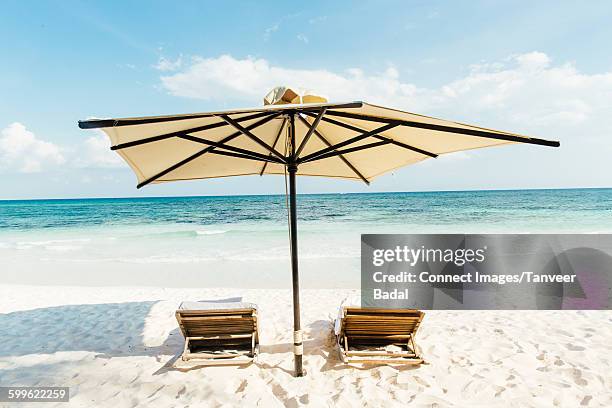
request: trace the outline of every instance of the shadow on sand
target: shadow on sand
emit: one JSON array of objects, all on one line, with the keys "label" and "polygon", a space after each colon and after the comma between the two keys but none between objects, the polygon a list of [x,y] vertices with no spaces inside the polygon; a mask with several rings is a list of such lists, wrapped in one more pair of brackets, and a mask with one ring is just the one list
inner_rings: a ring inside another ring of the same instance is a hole
[{"label": "shadow on sand", "polygon": [[[68,305],[33,309],[0,314],[0,357],[19,356],[42,353],[47,354],[74,351],[88,351],[98,353],[98,357],[147,356],[173,355],[182,349],[183,339],[178,327],[172,330],[160,346],[145,346],[143,336],[146,320],[157,301]],[[233,302],[242,301],[240,297],[202,301],[209,302]]]},{"label": "shadow on sand", "polygon": [[[320,356],[326,362],[320,367],[319,371],[323,373],[329,371],[337,371],[353,369],[366,371],[376,367],[390,366],[385,364],[353,365],[346,364],[341,359],[334,332],[334,323],[330,320],[317,320],[307,326],[305,332],[311,339],[304,341],[304,355],[306,359],[309,356]],[[262,353],[271,354],[289,354],[293,352],[293,343],[280,343],[271,345],[261,345],[260,349]],[[279,364],[258,363],[257,365],[264,369],[277,369],[283,371],[292,376],[293,376],[293,370],[289,370]],[[392,365],[392,367],[398,371],[409,371],[418,368],[414,366]],[[287,365],[284,361],[282,364]]]},{"label": "shadow on sand", "polygon": [[[83,351],[94,352],[97,358],[106,358],[136,356],[147,356],[156,358],[162,365],[154,374],[158,375],[170,371],[188,371],[202,367],[174,368],[173,364],[182,352],[183,338],[177,326],[169,332],[162,344],[155,346],[147,346],[143,336],[147,318],[157,301],[139,302],[69,305],[43,308],[0,314],[0,326],[3,330],[0,334],[0,357],[14,357],[32,354],[50,354],[58,352]],[[339,355],[333,330],[333,322],[326,320],[318,320],[307,326],[304,331],[310,339],[304,342],[305,356],[320,356],[326,362],[320,367],[321,372],[340,370],[349,368],[366,370],[376,366],[359,367],[343,363]],[[260,344],[260,354],[291,354],[293,350],[293,343]],[[272,365],[264,362],[260,358],[256,365],[263,369],[281,370],[292,376],[293,371],[279,364]],[[240,297],[204,301],[221,303],[241,301]],[[402,371],[410,368],[403,367],[397,369]],[[173,356],[168,361],[166,356]]]},{"label": "shadow on sand", "polygon": [[3,329],[0,345],[0,357],[17,356],[42,353],[47,354],[74,351],[88,351],[98,353],[100,357],[141,356],[157,356],[161,354],[173,354],[180,345],[182,340],[177,330],[170,333],[162,345],[154,347],[146,347],[143,342],[143,334],[146,319],[156,301],[139,302],[69,305],[43,308],[0,314],[0,325]]}]

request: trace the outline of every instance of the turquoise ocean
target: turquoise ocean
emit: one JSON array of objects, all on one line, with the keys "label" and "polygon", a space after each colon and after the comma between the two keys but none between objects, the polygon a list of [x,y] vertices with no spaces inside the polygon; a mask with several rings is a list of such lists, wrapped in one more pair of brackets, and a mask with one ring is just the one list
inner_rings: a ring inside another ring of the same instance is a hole
[{"label": "turquoise ocean", "polygon": [[[0,283],[28,284],[162,286],[263,287],[290,287],[286,198],[282,195],[258,196],[188,197],[0,201]],[[565,189],[561,190],[529,190],[298,195],[298,221],[301,276],[305,287],[359,287],[360,233],[612,233],[612,189]]]}]

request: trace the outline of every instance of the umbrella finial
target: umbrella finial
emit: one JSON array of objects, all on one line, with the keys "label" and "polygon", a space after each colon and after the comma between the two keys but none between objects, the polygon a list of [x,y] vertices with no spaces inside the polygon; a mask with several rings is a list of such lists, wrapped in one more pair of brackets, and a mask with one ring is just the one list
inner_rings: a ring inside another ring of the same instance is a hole
[{"label": "umbrella finial", "polygon": [[264,98],[264,105],[300,104],[303,103],[324,103],[328,102],[326,98],[318,95],[315,95],[308,91],[303,91],[301,92],[295,88],[287,86],[278,86],[271,90]]}]

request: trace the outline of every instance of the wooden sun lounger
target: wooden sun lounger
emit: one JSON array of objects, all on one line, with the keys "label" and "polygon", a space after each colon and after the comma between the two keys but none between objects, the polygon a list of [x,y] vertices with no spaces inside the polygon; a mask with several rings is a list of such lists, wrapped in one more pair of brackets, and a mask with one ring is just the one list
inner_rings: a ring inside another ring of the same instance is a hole
[{"label": "wooden sun lounger", "polygon": [[258,354],[259,346],[257,316],[257,311],[254,306],[250,307],[246,304],[239,304],[235,307],[228,307],[228,304],[219,304],[220,309],[215,309],[213,303],[206,303],[204,307],[199,307],[198,302],[187,302],[182,304],[176,312],[177,321],[185,340],[184,348],[181,357],[182,362],[197,363],[197,365],[242,365],[251,363]]},{"label": "wooden sun lounger", "polygon": [[[424,315],[422,311],[411,309],[385,309],[350,307],[342,307],[339,328],[337,335],[337,341],[343,363],[352,363],[403,364],[418,365],[424,362],[415,344],[415,335]],[[389,346],[395,346],[398,350],[384,350]]]}]

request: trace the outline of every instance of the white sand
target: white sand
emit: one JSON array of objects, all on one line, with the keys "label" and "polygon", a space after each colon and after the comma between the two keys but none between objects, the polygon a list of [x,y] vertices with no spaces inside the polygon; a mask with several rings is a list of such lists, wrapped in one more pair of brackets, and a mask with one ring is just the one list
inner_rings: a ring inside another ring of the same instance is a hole
[{"label": "white sand", "polygon": [[[366,369],[349,367],[339,361],[332,332],[332,323],[341,300],[352,292],[348,290],[306,290],[302,293],[306,377],[297,379],[292,376],[290,292],[285,290],[113,288],[91,288],[0,285],[0,385],[66,385],[71,389],[71,404],[60,403],[56,406],[106,406],[115,408],[142,406],[303,406],[404,406],[515,407],[612,407],[612,312],[427,312],[417,339],[428,364],[415,369],[381,366]],[[260,305],[261,351],[258,364],[244,368],[218,367],[180,371],[170,369],[168,364],[181,349],[182,339],[174,318],[175,308],[181,300],[223,299],[236,296]]]}]

